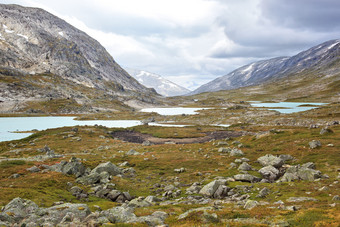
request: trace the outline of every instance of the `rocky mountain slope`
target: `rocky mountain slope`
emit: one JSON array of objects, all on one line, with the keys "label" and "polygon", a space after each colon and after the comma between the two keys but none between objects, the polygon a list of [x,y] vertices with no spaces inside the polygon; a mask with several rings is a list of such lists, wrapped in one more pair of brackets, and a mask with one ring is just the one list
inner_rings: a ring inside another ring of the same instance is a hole
[{"label": "rocky mountain slope", "polygon": [[170,81],[156,74],[140,70],[130,69],[126,69],[129,74],[134,77],[137,81],[145,86],[150,88],[154,88],[158,93],[164,96],[178,96],[186,94],[190,92],[191,91]]},{"label": "rocky mountain slope", "polygon": [[91,100],[94,93],[124,102],[128,97],[141,97],[140,92],[150,98],[150,94],[157,94],[152,90],[147,88],[139,83],[117,64],[111,56],[100,43],[86,34],[57,17],[41,9],[23,7],[16,5],[8,5],[0,4],[0,49],[1,87],[0,98],[2,102],[17,100],[40,100],[46,98],[73,98],[79,103]]},{"label": "rocky mountain slope", "polygon": [[226,75],[218,78],[200,87],[190,94],[199,94],[197,93],[225,90],[229,90],[242,87],[261,84],[270,81],[270,80],[284,78],[295,73],[300,73],[307,70],[323,68],[327,75],[326,76],[330,77],[340,72],[340,68],[330,71],[324,66],[330,65],[339,59],[340,53],[340,40],[332,40],[313,47],[292,57],[281,57],[255,62],[237,69]]}]

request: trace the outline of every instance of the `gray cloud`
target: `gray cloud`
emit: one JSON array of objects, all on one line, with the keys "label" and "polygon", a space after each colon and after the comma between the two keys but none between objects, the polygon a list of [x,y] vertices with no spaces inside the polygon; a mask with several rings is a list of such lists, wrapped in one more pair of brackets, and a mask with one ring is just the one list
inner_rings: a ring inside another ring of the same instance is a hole
[{"label": "gray cloud", "polygon": [[275,0],[263,0],[260,5],[262,10],[263,16],[269,19],[277,25],[282,26],[289,27],[297,29],[308,30],[319,32],[328,32],[332,31],[339,30],[340,26],[340,1],[336,0],[287,0],[283,1]]},{"label": "gray cloud", "polygon": [[0,0],[0,3],[10,4],[15,3],[23,5],[43,8],[63,18],[99,41],[112,55],[119,64],[127,67],[145,70],[162,75],[192,89],[205,82],[226,74],[239,67],[254,61],[281,56],[290,56],[327,40],[340,38],[340,0],[187,0],[95,0]]}]

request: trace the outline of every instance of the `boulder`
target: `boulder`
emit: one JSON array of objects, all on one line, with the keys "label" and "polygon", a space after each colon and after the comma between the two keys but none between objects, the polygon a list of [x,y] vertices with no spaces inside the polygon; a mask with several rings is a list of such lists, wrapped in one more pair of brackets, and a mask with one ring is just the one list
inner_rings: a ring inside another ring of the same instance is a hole
[{"label": "boulder", "polygon": [[335,133],[332,131],[334,130],[332,130],[327,127],[326,127],[322,129],[321,128],[320,135]]},{"label": "boulder", "polygon": [[236,174],[238,175],[234,175],[233,178],[237,181],[248,182],[252,183],[257,182],[259,182],[261,179],[257,177],[250,174]]},{"label": "boulder", "polygon": [[102,163],[100,164],[91,171],[91,175],[93,173],[97,173],[99,174],[103,172],[106,172],[111,175],[114,176],[118,175],[122,173],[122,170],[118,167],[110,162],[105,162],[107,163]]},{"label": "boulder", "polygon": [[[312,168],[316,168],[314,167],[316,166],[312,163],[307,163],[301,166],[299,165],[289,167],[286,171],[284,175],[278,180],[281,182],[288,182],[296,180],[305,180],[312,181],[321,178],[322,176],[321,172]],[[307,168],[309,167],[313,167],[311,168]]]},{"label": "boulder", "polygon": [[76,181],[78,183],[85,185],[90,185],[100,183],[101,177],[102,176],[98,173],[91,173],[91,174],[77,178]]},{"label": "boulder", "polygon": [[214,193],[212,197],[216,199],[221,199],[227,196],[228,194],[228,190],[229,192],[231,188],[228,187],[224,185],[219,185],[219,186],[215,192]]},{"label": "boulder", "polygon": [[36,166],[32,166],[34,167],[27,168],[26,170],[33,173],[40,172],[40,169]]},{"label": "boulder", "polygon": [[17,197],[10,201],[2,210],[3,214],[3,218],[0,219],[5,222],[4,218],[7,221],[16,222],[20,222],[20,221],[28,216],[33,214],[39,211],[39,209],[38,205],[33,202],[34,201],[24,199]]},{"label": "boulder", "polygon": [[145,199],[145,201],[150,202],[148,203],[154,204],[161,201],[162,200],[154,196],[147,196]]},{"label": "boulder", "polygon": [[274,167],[279,168],[284,164],[284,161],[280,158],[276,156],[269,154],[266,155],[261,157],[256,160],[263,166],[270,166],[270,165]]},{"label": "boulder", "polygon": [[77,219],[82,220],[86,218],[91,212],[89,208],[86,204],[78,204],[67,203],[55,206],[46,209],[47,215],[48,216],[50,220],[52,220],[55,225],[60,223],[64,218],[64,217],[70,213],[74,215]]},{"label": "boulder", "polygon": [[319,140],[314,140],[309,142],[309,146],[311,149],[315,149],[319,147],[321,147],[322,144],[321,143]]},{"label": "boulder", "polygon": [[219,153],[227,153],[231,151],[231,148],[227,147],[220,147],[218,150]]},{"label": "boulder", "polygon": [[73,157],[72,157],[69,162],[63,161],[54,165],[47,167],[49,170],[58,172],[62,172],[63,174],[74,175],[77,177],[83,176],[87,171],[86,168],[77,158]]},{"label": "boulder", "polygon": [[259,172],[263,177],[264,178],[270,181],[273,181],[277,179],[279,175],[279,170],[274,167],[270,165],[268,166],[266,166],[260,169]]},{"label": "boulder", "polygon": [[254,208],[260,204],[256,201],[254,200],[247,200],[244,206],[244,209],[246,209],[250,210]]},{"label": "boulder", "polygon": [[136,222],[140,223],[144,223],[148,225],[149,226],[159,226],[163,225],[165,220],[168,216],[169,215],[165,212],[161,211],[156,211],[151,214],[151,215],[139,217],[136,221]]},{"label": "boulder", "polygon": [[137,222],[137,216],[133,213],[134,209],[130,207],[126,207],[118,206],[119,207],[114,207],[110,209],[100,212],[100,216],[102,217],[106,217],[111,223],[130,223]]},{"label": "boulder", "polygon": [[254,169],[246,162],[243,162],[238,168],[238,170],[243,171],[250,171]]},{"label": "boulder", "polygon": [[194,194],[199,193],[202,188],[198,182],[194,182],[196,183],[193,183],[190,187],[186,189],[186,193],[189,194]]},{"label": "boulder", "polygon": [[211,182],[204,186],[199,192],[199,194],[201,194],[209,197],[213,197],[214,195],[214,194],[219,187],[219,186],[224,185],[225,185],[226,181],[224,180],[215,180]]},{"label": "boulder", "polygon": [[279,154],[279,158],[283,160],[284,162],[289,161],[294,159],[294,157],[290,155],[285,154],[281,154],[280,156]]},{"label": "boulder", "polygon": [[230,156],[243,156],[244,154],[242,151],[236,148],[234,148],[230,151],[229,152]]},{"label": "boulder", "polygon": [[147,207],[152,205],[153,204],[149,202],[144,199],[144,197],[140,197],[136,198],[132,200],[128,203],[128,206],[133,207]]}]

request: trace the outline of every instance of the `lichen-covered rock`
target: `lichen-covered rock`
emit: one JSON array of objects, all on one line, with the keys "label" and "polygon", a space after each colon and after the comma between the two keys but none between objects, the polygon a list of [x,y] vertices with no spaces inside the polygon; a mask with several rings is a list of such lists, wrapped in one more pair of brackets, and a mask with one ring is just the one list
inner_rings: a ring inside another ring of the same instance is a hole
[{"label": "lichen-covered rock", "polygon": [[[301,166],[299,165],[289,167],[286,171],[284,175],[278,180],[281,182],[288,182],[296,180],[303,180],[312,181],[321,178],[322,176],[321,172],[312,168],[315,168],[315,165],[312,163],[307,163]],[[307,168],[310,167],[312,167],[311,168]]]},{"label": "lichen-covered rock", "polygon": [[260,169],[259,172],[262,176],[264,178],[270,181],[273,181],[277,179],[279,175],[279,170],[274,167],[270,165],[269,165],[267,166],[266,166]]},{"label": "lichen-covered rock", "polygon": [[254,169],[246,162],[243,162],[238,168],[238,170],[243,171],[250,171]]},{"label": "lichen-covered rock", "polygon": [[105,217],[112,223],[130,223],[137,222],[137,216],[133,213],[134,211],[134,209],[130,207],[126,207],[118,206],[119,207],[114,207],[112,208],[101,212],[100,215]]},{"label": "lichen-covered rock", "polygon": [[215,180],[211,182],[204,186],[199,192],[199,194],[204,195],[209,197],[213,197],[214,194],[219,187],[221,185],[225,185],[226,181],[222,180]]},{"label": "lichen-covered rock", "polygon": [[284,163],[284,161],[280,158],[276,156],[269,154],[266,155],[261,157],[256,160],[263,166],[269,166],[269,165],[273,166],[277,168],[280,168]]},{"label": "lichen-covered rock", "polygon": [[249,174],[236,174],[238,175],[234,175],[233,178],[237,181],[248,182],[252,183],[257,182],[259,182],[261,179],[253,175]]},{"label": "lichen-covered rock", "polygon": [[316,148],[321,147],[322,144],[321,143],[319,140],[314,140],[309,142],[309,146],[311,149],[315,149]]},{"label": "lichen-covered rock", "polygon": [[107,163],[102,163],[100,164],[91,171],[91,173],[97,173],[99,174],[103,172],[106,172],[113,176],[115,176],[122,173],[122,170],[118,167],[110,162],[105,162]]},{"label": "lichen-covered rock", "polygon": [[244,209],[246,209],[250,210],[254,208],[260,204],[256,201],[254,200],[247,200],[244,206]]}]

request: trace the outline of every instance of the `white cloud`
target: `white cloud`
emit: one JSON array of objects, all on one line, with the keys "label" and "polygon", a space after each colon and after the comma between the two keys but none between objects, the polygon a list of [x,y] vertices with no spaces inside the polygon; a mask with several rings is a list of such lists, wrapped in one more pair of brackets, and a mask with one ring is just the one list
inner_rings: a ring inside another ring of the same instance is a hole
[{"label": "white cloud", "polygon": [[316,0],[288,0],[290,4],[281,1],[269,0],[142,0],[51,0],[0,0],[4,3],[14,3],[43,8],[67,21],[96,39],[103,45],[118,63],[125,67],[149,71],[163,76],[191,89],[230,72],[236,68],[257,60],[285,55],[292,55],[316,44],[332,39],[339,38],[340,34],[338,20],[340,14],[337,0],[326,0],[321,2]]}]

